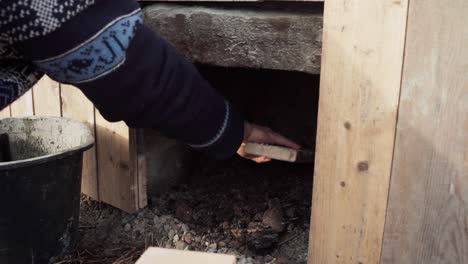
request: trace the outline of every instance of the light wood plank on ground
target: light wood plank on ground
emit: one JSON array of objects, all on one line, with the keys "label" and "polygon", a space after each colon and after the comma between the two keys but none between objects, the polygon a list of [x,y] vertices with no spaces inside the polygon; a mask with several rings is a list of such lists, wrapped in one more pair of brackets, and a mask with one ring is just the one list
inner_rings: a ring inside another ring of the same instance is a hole
[{"label": "light wood plank on ground", "polygon": [[229,255],[209,253],[204,252],[184,251],[171,249],[155,248],[149,248],[141,257],[136,263],[137,264],[192,264],[236,264],[237,262],[235,256]]},{"label": "light wood plank on ground", "polygon": [[[86,123],[90,127],[91,131],[95,132],[95,127],[94,106],[84,95],[78,88],[68,85],[61,85],[61,99],[63,116]],[[97,163],[96,146],[84,153],[83,161],[82,188],[82,193],[87,195],[96,200],[100,200],[98,191],[99,187],[97,169]]]},{"label": "light wood plank on ground", "polygon": [[33,88],[34,89],[33,96],[35,115],[46,116],[61,116],[61,107],[60,98],[59,83],[52,80],[48,77],[44,76],[37,82]]},{"label": "light wood plank on ground", "polygon": [[336,263],[379,263],[388,193],[400,87],[407,8],[408,1],[384,1],[362,0],[360,1],[326,1],[324,15],[323,48],[316,156],[309,254],[309,263],[317,264]]},{"label": "light wood plank on ground", "polygon": [[468,263],[468,48],[468,2],[464,0],[454,0],[447,2],[432,0],[411,0],[409,9],[404,66],[396,143],[384,237],[384,245],[381,263],[399,263],[403,264],[422,263]]}]

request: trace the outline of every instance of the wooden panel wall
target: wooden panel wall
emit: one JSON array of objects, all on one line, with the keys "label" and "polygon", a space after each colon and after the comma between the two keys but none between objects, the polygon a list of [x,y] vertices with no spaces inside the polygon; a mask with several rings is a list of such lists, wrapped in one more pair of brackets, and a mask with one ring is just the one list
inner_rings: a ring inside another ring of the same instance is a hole
[{"label": "wooden panel wall", "polygon": [[410,0],[406,47],[395,153],[385,231],[382,263],[468,263],[468,45],[468,0],[454,0],[447,2],[435,0]]},{"label": "wooden panel wall", "polygon": [[323,47],[316,158],[309,254],[309,263],[379,263],[389,186],[401,76],[408,0],[389,1],[359,0],[361,1],[326,1],[324,15]]}]

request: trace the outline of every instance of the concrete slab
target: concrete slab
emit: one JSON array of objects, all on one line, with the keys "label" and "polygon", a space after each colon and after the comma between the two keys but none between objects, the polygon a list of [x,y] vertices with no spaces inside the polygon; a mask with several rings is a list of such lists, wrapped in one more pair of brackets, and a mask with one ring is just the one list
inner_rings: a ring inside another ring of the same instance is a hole
[{"label": "concrete slab", "polygon": [[323,14],[316,11],[310,13],[293,11],[282,11],[262,10],[257,7],[252,10],[240,9],[242,10],[207,7],[188,6],[172,4],[154,4],[144,8],[145,14],[145,23],[172,43],[181,52],[190,59],[196,62],[220,66],[274,69],[298,71],[316,74],[320,71],[322,23]]}]

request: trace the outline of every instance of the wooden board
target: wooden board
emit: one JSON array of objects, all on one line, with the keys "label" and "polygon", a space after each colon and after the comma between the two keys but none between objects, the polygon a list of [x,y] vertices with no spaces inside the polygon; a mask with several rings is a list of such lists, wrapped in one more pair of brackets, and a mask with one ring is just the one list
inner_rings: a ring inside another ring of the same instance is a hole
[{"label": "wooden board", "polygon": [[316,157],[309,253],[309,263],[378,263],[380,257],[391,167],[401,76],[407,9],[408,0],[390,1],[359,0],[361,1],[327,1],[325,5],[323,39],[323,50],[317,136]]},{"label": "wooden board", "polygon": [[[84,122],[90,127],[93,132],[95,131],[95,121],[94,106],[84,95],[80,90],[75,87],[68,85],[61,85],[61,99],[63,116]],[[82,192],[87,195],[96,200],[100,200],[98,191],[99,187],[97,167],[97,162],[96,147],[93,148],[85,152],[84,157],[82,180]]]},{"label": "wooden board", "polygon": [[[276,0],[189,0],[191,1],[185,0],[163,0],[165,1],[157,0],[138,0],[136,1],[143,2],[279,2]],[[280,0],[283,2],[323,2],[326,0]]]},{"label": "wooden board", "polygon": [[11,117],[11,113],[10,106],[8,106],[1,111],[0,112],[0,118],[2,118]]},{"label": "wooden board", "polygon": [[59,83],[52,80],[49,77],[45,76],[39,80],[33,88],[34,89],[33,96],[35,115],[48,116],[61,116],[61,107],[60,98]]},{"label": "wooden board", "polygon": [[468,48],[468,0],[455,0],[448,2],[433,0],[412,0],[410,4],[401,95],[396,144],[384,238],[382,263],[468,263]]},{"label": "wooden board", "polygon": [[186,251],[170,249],[158,248],[153,247],[146,250],[139,260],[137,260],[136,264],[202,264],[237,264],[236,257],[231,255],[218,254],[202,252]]},{"label": "wooden board", "polygon": [[33,89],[31,89],[28,91],[19,98],[10,106],[11,108],[11,115],[14,117],[30,116],[34,115],[33,93]]},{"label": "wooden board", "polygon": [[138,176],[137,169],[138,163],[134,143],[137,140],[130,136],[130,130],[124,122],[111,123],[105,120],[100,113],[96,110],[96,137],[98,145],[97,152],[98,168],[99,196],[101,200],[130,213],[136,212],[139,208],[139,199]]}]

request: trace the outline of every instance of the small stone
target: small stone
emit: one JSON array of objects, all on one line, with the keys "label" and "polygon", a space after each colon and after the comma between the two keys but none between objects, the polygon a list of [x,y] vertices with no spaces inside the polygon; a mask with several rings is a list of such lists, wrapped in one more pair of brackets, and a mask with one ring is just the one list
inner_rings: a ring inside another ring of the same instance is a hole
[{"label": "small stone", "polygon": [[129,231],[131,228],[131,226],[128,222],[126,225],[125,223],[124,229],[125,231]]},{"label": "small stone", "polygon": [[262,219],[263,224],[267,225],[271,227],[273,231],[278,232],[282,232],[284,229],[283,217],[283,213],[280,206],[273,206],[275,207],[271,207],[265,211],[265,212]]},{"label": "small stone", "polygon": [[168,234],[168,238],[171,239],[173,239],[175,235],[175,231],[174,230],[170,230]]},{"label": "small stone", "polygon": [[282,256],[278,256],[280,257],[276,257],[276,259],[275,263],[278,264],[286,264],[290,263],[288,259]]},{"label": "small stone", "polygon": [[224,247],[219,249],[218,248],[217,253],[223,254],[226,254],[228,251],[228,249]]},{"label": "small stone", "polygon": [[162,223],[161,218],[156,215],[155,215],[153,219],[153,222],[155,226],[160,226]]},{"label": "small stone", "polygon": [[175,234],[173,238],[173,242],[175,243],[179,241],[179,237],[178,234]]},{"label": "small stone", "polygon": [[189,228],[187,224],[182,224],[181,229],[182,227],[183,232],[188,232],[189,230]]},{"label": "small stone", "polygon": [[183,239],[187,244],[191,244],[192,242],[192,237],[191,233],[186,233],[183,238]]},{"label": "small stone", "polygon": [[291,218],[295,216],[295,209],[292,207],[286,210],[286,215]]},{"label": "small stone", "polygon": [[207,249],[207,252],[212,253],[216,253],[217,251],[217,246],[214,242],[213,244],[209,245]]},{"label": "small stone", "polygon": [[175,248],[179,250],[184,250],[187,246],[187,244],[183,241],[177,241],[175,244]]},{"label": "small stone", "polygon": [[190,245],[187,245],[183,250],[187,251],[190,250]]},{"label": "small stone", "polygon": [[178,218],[184,222],[190,222],[192,219],[193,214],[192,210],[188,205],[184,204],[180,204],[176,209],[176,214],[177,218]]}]

